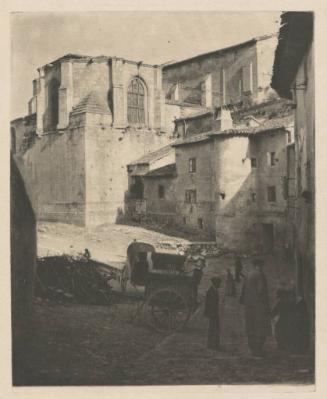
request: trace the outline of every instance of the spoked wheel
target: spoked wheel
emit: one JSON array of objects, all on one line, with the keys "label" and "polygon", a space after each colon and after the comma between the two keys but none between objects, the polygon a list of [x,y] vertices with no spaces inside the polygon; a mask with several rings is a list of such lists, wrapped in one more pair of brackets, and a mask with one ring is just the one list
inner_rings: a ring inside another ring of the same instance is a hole
[{"label": "spoked wheel", "polygon": [[179,330],[184,327],[189,319],[191,312],[191,310],[182,295],[173,288],[165,288],[154,292],[147,300],[145,303],[145,308],[149,325],[159,332],[170,333]]}]

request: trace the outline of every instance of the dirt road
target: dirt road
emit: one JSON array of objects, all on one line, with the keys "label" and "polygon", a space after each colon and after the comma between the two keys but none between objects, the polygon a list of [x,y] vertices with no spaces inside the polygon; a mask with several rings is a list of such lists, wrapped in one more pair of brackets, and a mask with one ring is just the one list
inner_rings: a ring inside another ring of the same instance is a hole
[{"label": "dirt road", "polygon": [[[35,304],[35,314],[31,340],[18,360],[15,372],[15,385],[127,385],[204,384],[277,383],[308,384],[314,381],[314,359],[312,354],[297,356],[277,351],[274,336],[269,338],[266,345],[267,357],[261,360],[253,359],[249,354],[244,333],[242,309],[235,298],[225,298],[221,305],[222,339],[224,351],[217,353],[206,349],[206,335],[207,321],[203,316],[203,307],[199,308],[185,330],[167,337],[147,328],[142,320],[134,317],[137,306],[135,302],[123,303],[110,307],[72,304],[66,305],[37,300]],[[271,257],[265,257],[265,270],[269,284],[271,301],[274,302],[274,292],[279,283],[291,280],[292,274],[287,272],[287,265]],[[227,269],[232,267],[234,258],[227,256],[221,258],[208,260],[198,297],[202,300],[209,283],[211,276],[218,274],[224,278]],[[221,298],[224,298],[224,285],[221,289]],[[246,271],[249,260],[244,262]]]}]

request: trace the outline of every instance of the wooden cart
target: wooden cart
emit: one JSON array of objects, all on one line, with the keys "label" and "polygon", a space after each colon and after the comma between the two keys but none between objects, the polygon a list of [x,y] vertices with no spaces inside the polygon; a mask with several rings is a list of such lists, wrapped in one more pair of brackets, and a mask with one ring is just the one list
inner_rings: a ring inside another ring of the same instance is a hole
[{"label": "wooden cart", "polygon": [[196,307],[195,294],[196,286],[193,279],[192,271],[186,257],[173,251],[157,252],[153,246],[149,244],[140,242],[134,242],[127,248],[127,264],[125,281],[129,280],[132,285],[144,287],[144,301],[142,305],[142,311],[148,324],[158,331],[168,333],[179,330],[185,326]]}]

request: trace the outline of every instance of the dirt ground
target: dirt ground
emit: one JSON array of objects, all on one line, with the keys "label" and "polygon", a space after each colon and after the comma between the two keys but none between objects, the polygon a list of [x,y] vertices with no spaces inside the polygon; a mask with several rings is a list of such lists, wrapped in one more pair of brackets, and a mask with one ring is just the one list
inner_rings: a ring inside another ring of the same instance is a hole
[{"label": "dirt ground", "polygon": [[[203,384],[266,384],[270,383],[309,384],[314,383],[314,360],[313,351],[301,356],[277,351],[274,336],[269,337],[265,345],[266,357],[260,360],[250,356],[244,334],[243,311],[237,299],[224,296],[224,284],[220,291],[221,301],[220,313],[222,328],[221,338],[223,346],[223,352],[216,352],[206,349],[207,320],[203,317],[203,299],[212,275],[219,275],[224,279],[228,268],[232,269],[234,260],[231,256],[226,255],[220,258],[208,260],[199,290],[199,299],[202,304],[195,313],[184,330],[167,336],[155,332],[146,326],[141,316],[135,317],[139,302],[130,300],[110,307],[74,304],[60,304],[35,298],[34,319],[30,339],[17,361],[14,376],[14,385],[130,385]],[[97,244],[108,245],[108,254],[122,258],[131,239],[139,233],[143,240],[151,242],[168,237],[143,229],[118,226],[114,232],[106,232],[99,238],[93,235],[87,237],[88,243],[94,244],[90,251],[98,249]],[[65,241],[58,226],[40,226],[39,250],[45,255],[44,251],[67,250],[72,244],[75,250],[84,247],[85,243],[81,241],[82,235],[75,235],[70,242]],[[268,281],[271,303],[275,300],[274,294],[278,286],[292,283],[292,268],[283,260],[265,256],[265,271]],[[244,259],[245,273],[251,259]],[[64,227],[70,231],[72,227]],[[239,294],[240,284],[237,288]]]},{"label": "dirt ground", "polygon": [[38,223],[38,256],[42,257],[52,255],[83,253],[85,248],[89,249],[93,258],[105,262],[122,262],[126,260],[126,251],[129,244],[135,239],[138,241],[154,244],[161,241],[167,241],[184,243],[189,241],[181,238],[173,237],[136,226],[118,225],[106,225],[87,230],[82,227],[60,223],[44,223]]}]

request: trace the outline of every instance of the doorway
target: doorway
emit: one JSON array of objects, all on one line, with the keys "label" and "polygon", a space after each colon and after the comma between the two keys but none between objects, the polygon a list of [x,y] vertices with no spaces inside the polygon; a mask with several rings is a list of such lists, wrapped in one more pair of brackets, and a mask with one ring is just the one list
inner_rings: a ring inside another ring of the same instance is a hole
[{"label": "doorway", "polygon": [[274,248],[274,233],[273,224],[267,223],[262,223],[262,230],[263,236],[262,234],[263,240],[263,246],[264,252],[269,254],[273,252]]}]

